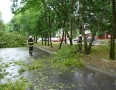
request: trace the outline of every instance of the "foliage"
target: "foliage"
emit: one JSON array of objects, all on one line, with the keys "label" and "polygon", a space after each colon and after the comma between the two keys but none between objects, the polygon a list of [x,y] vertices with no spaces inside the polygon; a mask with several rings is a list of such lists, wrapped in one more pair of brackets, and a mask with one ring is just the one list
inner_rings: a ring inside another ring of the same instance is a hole
[{"label": "foliage", "polygon": [[10,73],[5,71],[7,70],[2,68],[5,67],[5,68],[8,67],[8,64],[5,64],[5,66],[2,62],[0,65],[0,79],[4,78],[4,76],[9,74]]},{"label": "foliage", "polygon": [[26,71],[26,69],[22,68],[21,67],[18,71],[18,73],[22,74],[22,73]]},{"label": "foliage", "polygon": [[0,78],[3,78],[4,76],[4,74],[2,73],[0,73]]},{"label": "foliage", "polygon": [[3,90],[26,90],[27,89],[27,85],[30,89],[31,87],[29,83],[27,84],[26,85],[26,80],[24,78],[20,78],[20,80],[13,81],[9,80],[8,83],[2,84],[0,84],[0,89]]},{"label": "foliage", "polygon": [[24,46],[26,43],[27,38],[26,37],[22,35],[18,35],[17,32],[13,32],[15,33],[6,33],[8,34],[4,33],[6,34],[3,33],[0,37],[1,44],[3,42],[5,43],[0,45],[2,46],[0,47],[15,47]]},{"label": "foliage", "polygon": [[[19,6],[18,3],[19,3],[18,0],[10,0],[12,1],[12,5],[11,9],[14,14],[15,12],[15,20],[14,18],[15,23],[13,23],[13,29],[16,30],[20,30],[20,28],[23,32],[27,32],[30,34],[37,35],[35,36],[40,36],[48,38],[51,37],[51,34],[55,33],[59,30],[62,29],[61,34],[65,31],[65,35],[67,34],[68,38],[69,36],[70,45],[72,45],[72,38],[76,36],[77,35],[78,37],[78,34],[74,34],[75,32],[79,32],[83,35],[84,39],[84,50],[85,54],[90,54],[90,52],[94,38],[96,34],[99,36],[103,35],[105,31],[112,32],[113,22],[112,8],[113,4],[111,4],[111,0],[104,1],[104,0],[61,0],[36,0],[34,3],[33,0],[21,0]],[[85,32],[86,30],[90,30],[92,39],[87,45],[87,42]],[[62,36],[64,37],[64,33]],[[114,50],[111,48],[112,49],[111,52]],[[114,15],[116,15],[115,12]],[[112,43],[111,44],[113,47]],[[60,46],[62,45],[61,43]]]},{"label": "foliage", "polygon": [[4,26],[3,22],[0,21],[0,31],[5,31],[5,24]]},{"label": "foliage", "polygon": [[79,67],[83,66],[82,60],[81,59],[75,60],[77,59],[71,59],[73,58],[69,59],[68,58],[65,62],[61,62],[64,64],[62,65],[69,66],[79,66]]},{"label": "foliage", "polygon": [[[79,67],[84,65],[81,58],[80,59],[81,55],[80,53],[75,54],[75,49],[76,51],[75,47],[76,48],[75,46],[68,47],[70,46],[65,46],[67,47],[64,47],[56,53],[52,61],[50,62],[54,62],[58,64],[58,65],[67,66],[79,66]],[[77,57],[78,57],[78,58],[77,59]],[[75,60],[75,58],[76,58],[76,59]]]},{"label": "foliage", "polygon": [[0,14],[0,31],[5,31],[5,24],[3,23],[1,11]]},{"label": "foliage", "polygon": [[36,62],[34,63],[33,64],[28,66],[28,70],[34,70],[39,68],[43,68],[43,66],[41,65],[37,65],[40,63]]},{"label": "foliage", "polygon": [[[10,23],[12,23],[14,28],[13,27],[13,31],[15,30],[19,30],[21,34],[23,33],[25,33],[23,34],[28,33],[28,35],[36,35],[36,34],[40,35],[41,33],[38,32],[42,30],[40,29],[45,30],[41,27],[44,27],[45,23],[44,25],[42,21],[44,20],[45,22],[45,18],[42,18],[41,17],[43,11],[41,10],[43,9],[39,0],[33,2],[32,0],[26,1],[20,0],[22,1],[18,2],[19,3],[21,4],[21,7],[19,7],[17,6],[17,1],[16,0],[12,0],[13,4],[12,3],[12,7],[11,9],[15,14],[14,18],[12,19]],[[45,17],[45,13],[44,16]]]},{"label": "foliage", "polygon": [[64,47],[62,51],[62,49],[58,51],[56,55],[59,59],[59,60],[66,59],[67,59],[74,56],[74,54],[71,54],[71,50],[70,47],[66,47],[65,49]]}]

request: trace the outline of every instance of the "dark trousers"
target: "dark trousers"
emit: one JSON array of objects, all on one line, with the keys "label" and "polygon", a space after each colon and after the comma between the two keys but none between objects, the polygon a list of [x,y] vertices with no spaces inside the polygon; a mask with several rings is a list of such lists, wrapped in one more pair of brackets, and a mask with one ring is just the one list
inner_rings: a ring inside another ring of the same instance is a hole
[{"label": "dark trousers", "polygon": [[33,50],[33,46],[29,46],[29,52],[32,52]]}]

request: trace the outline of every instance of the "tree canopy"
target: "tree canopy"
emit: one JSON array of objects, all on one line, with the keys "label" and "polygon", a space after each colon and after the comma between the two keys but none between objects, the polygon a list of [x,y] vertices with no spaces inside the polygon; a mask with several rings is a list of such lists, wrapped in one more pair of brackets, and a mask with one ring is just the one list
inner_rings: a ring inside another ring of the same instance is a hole
[{"label": "tree canopy", "polygon": [[[16,14],[15,15],[13,19],[12,18],[11,23],[13,23],[14,30],[18,30],[21,33],[25,33],[32,34],[36,36],[39,36],[47,38],[51,38],[54,34],[60,30],[62,35],[63,36],[59,36],[63,39],[67,37],[69,38],[70,44],[71,45],[73,45],[72,40],[76,35],[82,34],[82,35],[84,39],[84,50],[85,54],[89,54],[91,49],[92,44],[96,35],[98,36],[103,35],[106,31],[110,33],[111,35],[111,43],[110,48],[111,46],[111,52],[113,49],[113,53],[110,53],[110,58],[114,59],[114,49],[115,39],[116,31],[115,33],[116,28],[115,19],[116,17],[115,2],[116,4],[115,0],[90,0],[35,0],[37,1],[29,0],[21,0],[19,3],[18,0],[11,0],[12,2],[12,8],[11,6],[12,13]],[[90,30],[92,39],[91,40],[88,45],[87,39],[85,33],[86,30]],[[60,46],[59,48],[61,48],[62,44],[62,40]]]}]

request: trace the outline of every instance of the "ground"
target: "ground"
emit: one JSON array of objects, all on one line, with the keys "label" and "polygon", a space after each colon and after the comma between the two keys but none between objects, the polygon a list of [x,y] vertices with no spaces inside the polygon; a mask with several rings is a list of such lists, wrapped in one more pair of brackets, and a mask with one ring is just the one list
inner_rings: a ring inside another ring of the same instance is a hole
[{"label": "ground", "polygon": [[[94,67],[98,69],[103,70],[111,74],[116,75],[116,60],[110,60],[109,57],[109,47],[105,46],[92,46],[92,49],[90,54],[88,55],[84,55],[82,58],[83,62],[87,65]],[[53,43],[53,47],[52,48],[49,46],[42,45],[41,43],[37,44],[35,44],[35,46],[46,49],[47,50],[54,52],[56,52],[60,49],[57,48],[59,47],[59,43],[55,43],[57,42]]]},{"label": "ground", "polygon": [[[1,53],[0,60],[1,61],[0,68],[1,66],[0,72],[0,77],[1,81],[0,86],[0,90],[14,90],[12,89],[19,90],[52,90],[56,89],[63,90],[86,90],[94,90],[96,87],[96,90],[115,90],[116,84],[115,86],[116,79],[115,81],[116,78],[113,78],[103,73],[99,72],[97,72],[95,68],[94,70],[93,67],[99,68],[103,70],[107,70],[108,72],[113,73],[116,75],[115,72],[115,61],[110,61],[108,58],[108,52],[107,47],[99,46],[93,46],[90,55],[86,55],[82,53],[79,53],[75,52],[75,48],[73,47],[72,46],[70,50],[67,45],[63,44],[63,50],[58,51],[59,49],[58,50],[59,43],[54,42],[53,44],[53,48],[46,46],[40,44],[42,43],[36,44],[35,43],[34,52],[32,56],[29,55],[28,51],[28,47],[6,48],[1,48],[0,53]],[[55,57],[46,53],[39,49],[37,49],[38,47],[54,52],[58,52]],[[78,66],[83,66],[82,61],[87,65],[84,67],[79,68]],[[5,84],[3,83],[8,82],[10,83]],[[92,69],[90,66],[93,66]],[[88,66],[89,68],[86,67]]]}]

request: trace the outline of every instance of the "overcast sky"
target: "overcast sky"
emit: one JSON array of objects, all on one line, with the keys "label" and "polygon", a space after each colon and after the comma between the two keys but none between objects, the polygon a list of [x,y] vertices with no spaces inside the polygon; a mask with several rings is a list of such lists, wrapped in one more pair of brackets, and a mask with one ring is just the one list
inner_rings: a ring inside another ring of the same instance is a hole
[{"label": "overcast sky", "polygon": [[0,10],[2,14],[2,18],[6,24],[7,23],[8,23],[12,17],[13,15],[11,12],[10,8],[12,3],[11,4],[10,0],[0,0]]}]

